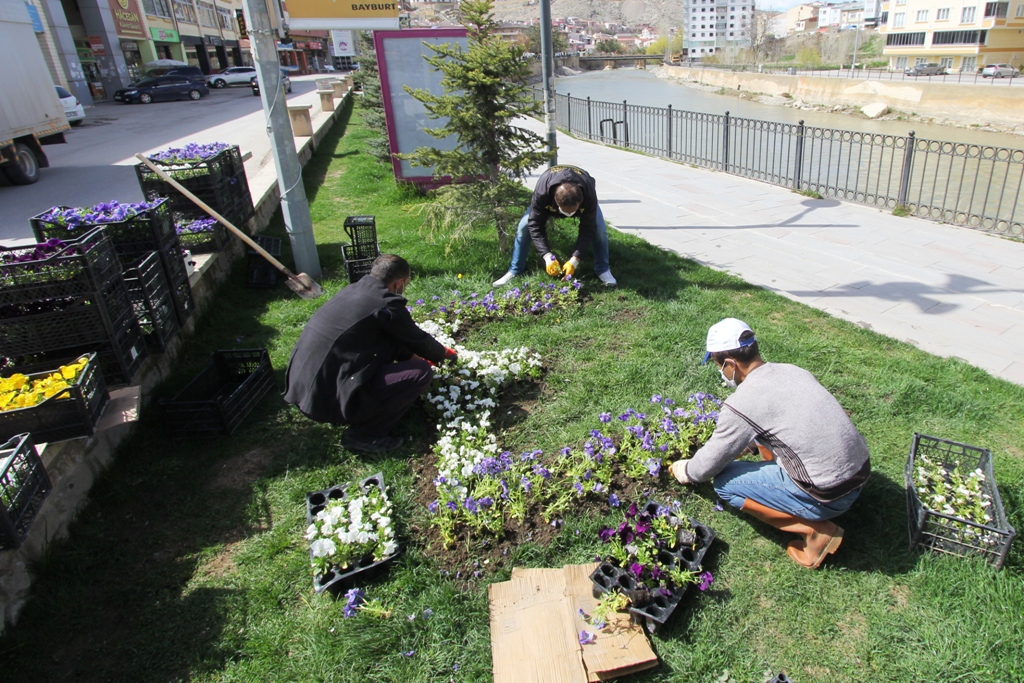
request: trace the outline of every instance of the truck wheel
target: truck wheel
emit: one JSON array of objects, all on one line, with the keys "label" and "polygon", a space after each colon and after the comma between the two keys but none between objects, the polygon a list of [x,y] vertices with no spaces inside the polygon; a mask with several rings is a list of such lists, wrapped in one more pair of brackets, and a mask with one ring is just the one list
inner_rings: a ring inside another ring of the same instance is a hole
[{"label": "truck wheel", "polygon": [[37,182],[39,178],[39,164],[34,151],[29,146],[17,141],[14,145],[17,162],[15,164],[4,168],[7,177],[14,185],[27,185]]}]

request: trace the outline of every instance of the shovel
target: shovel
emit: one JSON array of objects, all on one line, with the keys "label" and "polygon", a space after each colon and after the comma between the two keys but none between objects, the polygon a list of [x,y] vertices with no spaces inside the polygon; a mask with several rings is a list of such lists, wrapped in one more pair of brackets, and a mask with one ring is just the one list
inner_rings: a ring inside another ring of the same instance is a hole
[{"label": "shovel", "polygon": [[321,296],[324,292],[323,288],[306,273],[294,274],[285,266],[276,259],[249,237],[159,168],[141,153],[134,155],[150,169],[232,232],[284,274],[287,278],[286,283],[289,288],[303,299],[315,299]]}]

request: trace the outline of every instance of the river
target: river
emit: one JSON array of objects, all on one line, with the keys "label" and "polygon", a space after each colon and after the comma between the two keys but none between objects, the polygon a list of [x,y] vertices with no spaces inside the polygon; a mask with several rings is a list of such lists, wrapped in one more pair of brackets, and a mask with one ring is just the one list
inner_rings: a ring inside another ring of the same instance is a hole
[{"label": "river", "polygon": [[768,105],[687,87],[656,76],[652,70],[624,69],[586,72],[578,75],[556,78],[555,84],[558,94],[569,94],[576,99],[589,97],[593,100],[620,103],[625,100],[632,105],[664,107],[720,115],[728,111],[732,116],[794,124],[803,119],[806,125],[871,133],[906,136],[912,129],[919,138],[1024,149],[1024,138],[1012,135],[918,122],[864,119],[843,114],[800,110],[789,107]]}]

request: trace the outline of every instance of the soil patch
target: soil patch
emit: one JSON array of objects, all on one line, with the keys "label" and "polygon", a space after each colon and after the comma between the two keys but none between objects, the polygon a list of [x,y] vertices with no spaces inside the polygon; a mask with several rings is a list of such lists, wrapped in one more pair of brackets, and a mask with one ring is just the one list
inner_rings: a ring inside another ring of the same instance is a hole
[{"label": "soil patch", "polygon": [[255,480],[265,472],[270,465],[273,455],[268,449],[258,448],[253,450],[230,457],[218,465],[217,470],[208,485],[210,489],[244,490],[249,488]]}]

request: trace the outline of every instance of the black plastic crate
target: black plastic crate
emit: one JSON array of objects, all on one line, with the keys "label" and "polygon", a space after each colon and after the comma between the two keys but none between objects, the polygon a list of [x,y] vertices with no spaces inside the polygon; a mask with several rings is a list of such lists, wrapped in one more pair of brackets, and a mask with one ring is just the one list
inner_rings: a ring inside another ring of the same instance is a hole
[{"label": "black plastic crate", "polygon": [[[980,556],[997,568],[1002,568],[1016,532],[1008,522],[994,477],[991,452],[987,449],[915,433],[905,469],[910,549],[922,548],[957,556]],[[931,509],[921,499],[918,493],[914,471],[920,456],[926,456],[933,462],[941,462],[945,469],[969,472],[980,468],[985,476],[981,488],[990,499],[993,523],[986,525]]]},{"label": "black plastic crate", "polygon": [[126,269],[124,275],[125,284],[132,302],[133,309],[140,326],[148,347],[153,350],[164,351],[180,330],[170,286],[166,277],[161,260],[157,252],[152,252],[134,265]]},{"label": "black plastic crate", "polygon": [[377,245],[377,238],[375,220],[375,216],[371,215],[359,215],[357,216],[348,216],[344,222],[344,229],[353,244],[368,244]]},{"label": "black plastic crate", "polygon": [[202,371],[172,399],[160,401],[168,425],[175,439],[217,437],[231,434],[253,409],[262,397],[275,387],[269,355],[266,349],[246,349],[242,350],[220,350],[213,352],[206,368]]},{"label": "black plastic crate", "polygon": [[[362,582],[375,578],[385,571],[399,553],[397,548],[395,552],[375,562],[371,557],[365,558],[345,571],[334,569],[321,575],[314,575],[314,589],[317,594],[327,591],[336,597]],[[346,498],[345,492],[351,484],[344,484],[316,492],[308,493],[306,497],[307,512],[306,513],[307,525],[312,524],[316,514],[323,510],[330,500],[342,500]],[[379,472],[360,481],[359,488],[364,492],[373,487],[378,487],[382,494],[386,495],[383,475]],[[310,555],[312,560],[312,549]]]},{"label": "black plastic crate", "polygon": [[0,550],[16,549],[24,541],[32,524],[52,486],[30,434],[21,434],[8,440],[0,446]]},{"label": "black plastic crate", "polygon": [[342,245],[343,259],[347,273],[348,278],[350,283],[355,283],[364,276],[369,274],[376,257],[368,258],[361,258],[357,256],[356,246],[352,245]]},{"label": "black plastic crate", "polygon": [[[109,401],[109,393],[95,354],[91,354],[90,361],[82,372],[77,383],[66,391],[51,397],[34,406],[0,412],[0,441],[5,442],[18,434],[31,433],[35,442],[54,442],[75,438],[92,436],[104,409]],[[29,375],[29,380],[52,373],[64,363],[53,364],[46,372]],[[14,373],[4,371],[6,377]]]},{"label": "black plastic crate", "polygon": [[[253,288],[272,288],[277,284],[280,271],[258,252],[250,247],[247,252],[246,286]],[[252,239],[272,256],[279,259],[281,255],[282,245],[282,239],[276,237],[259,235]]]},{"label": "black plastic crate", "polygon": [[185,256],[184,251],[176,239],[172,248],[158,253],[170,288],[171,296],[179,325],[182,329],[195,311],[195,303],[191,288],[190,279],[184,261]]},{"label": "black plastic crate", "polygon": [[121,264],[116,254],[113,244],[101,229],[95,229],[72,241],[63,240],[67,244],[53,254],[36,257],[36,244],[26,247],[0,248],[0,317],[4,316],[3,309],[12,306],[64,299],[86,293],[95,292],[121,274]]},{"label": "black plastic crate", "polygon": [[41,242],[51,238],[64,240],[75,239],[99,227],[111,241],[122,266],[126,267],[136,262],[150,252],[166,249],[177,240],[168,202],[160,198],[157,205],[121,222],[83,225],[71,228],[67,226],[47,222],[41,219],[47,212],[37,215],[29,220],[37,240]]},{"label": "black plastic crate", "polygon": [[[179,233],[178,237],[181,248],[189,250],[194,254],[211,253],[223,250],[228,243],[230,237],[226,228],[217,221],[209,231],[192,233],[186,232]],[[193,219],[189,219],[179,223],[179,225],[186,225]],[[208,217],[203,214],[192,217],[195,218]],[[222,214],[226,218],[231,221],[229,216]],[[237,228],[238,222],[232,221]]]}]

